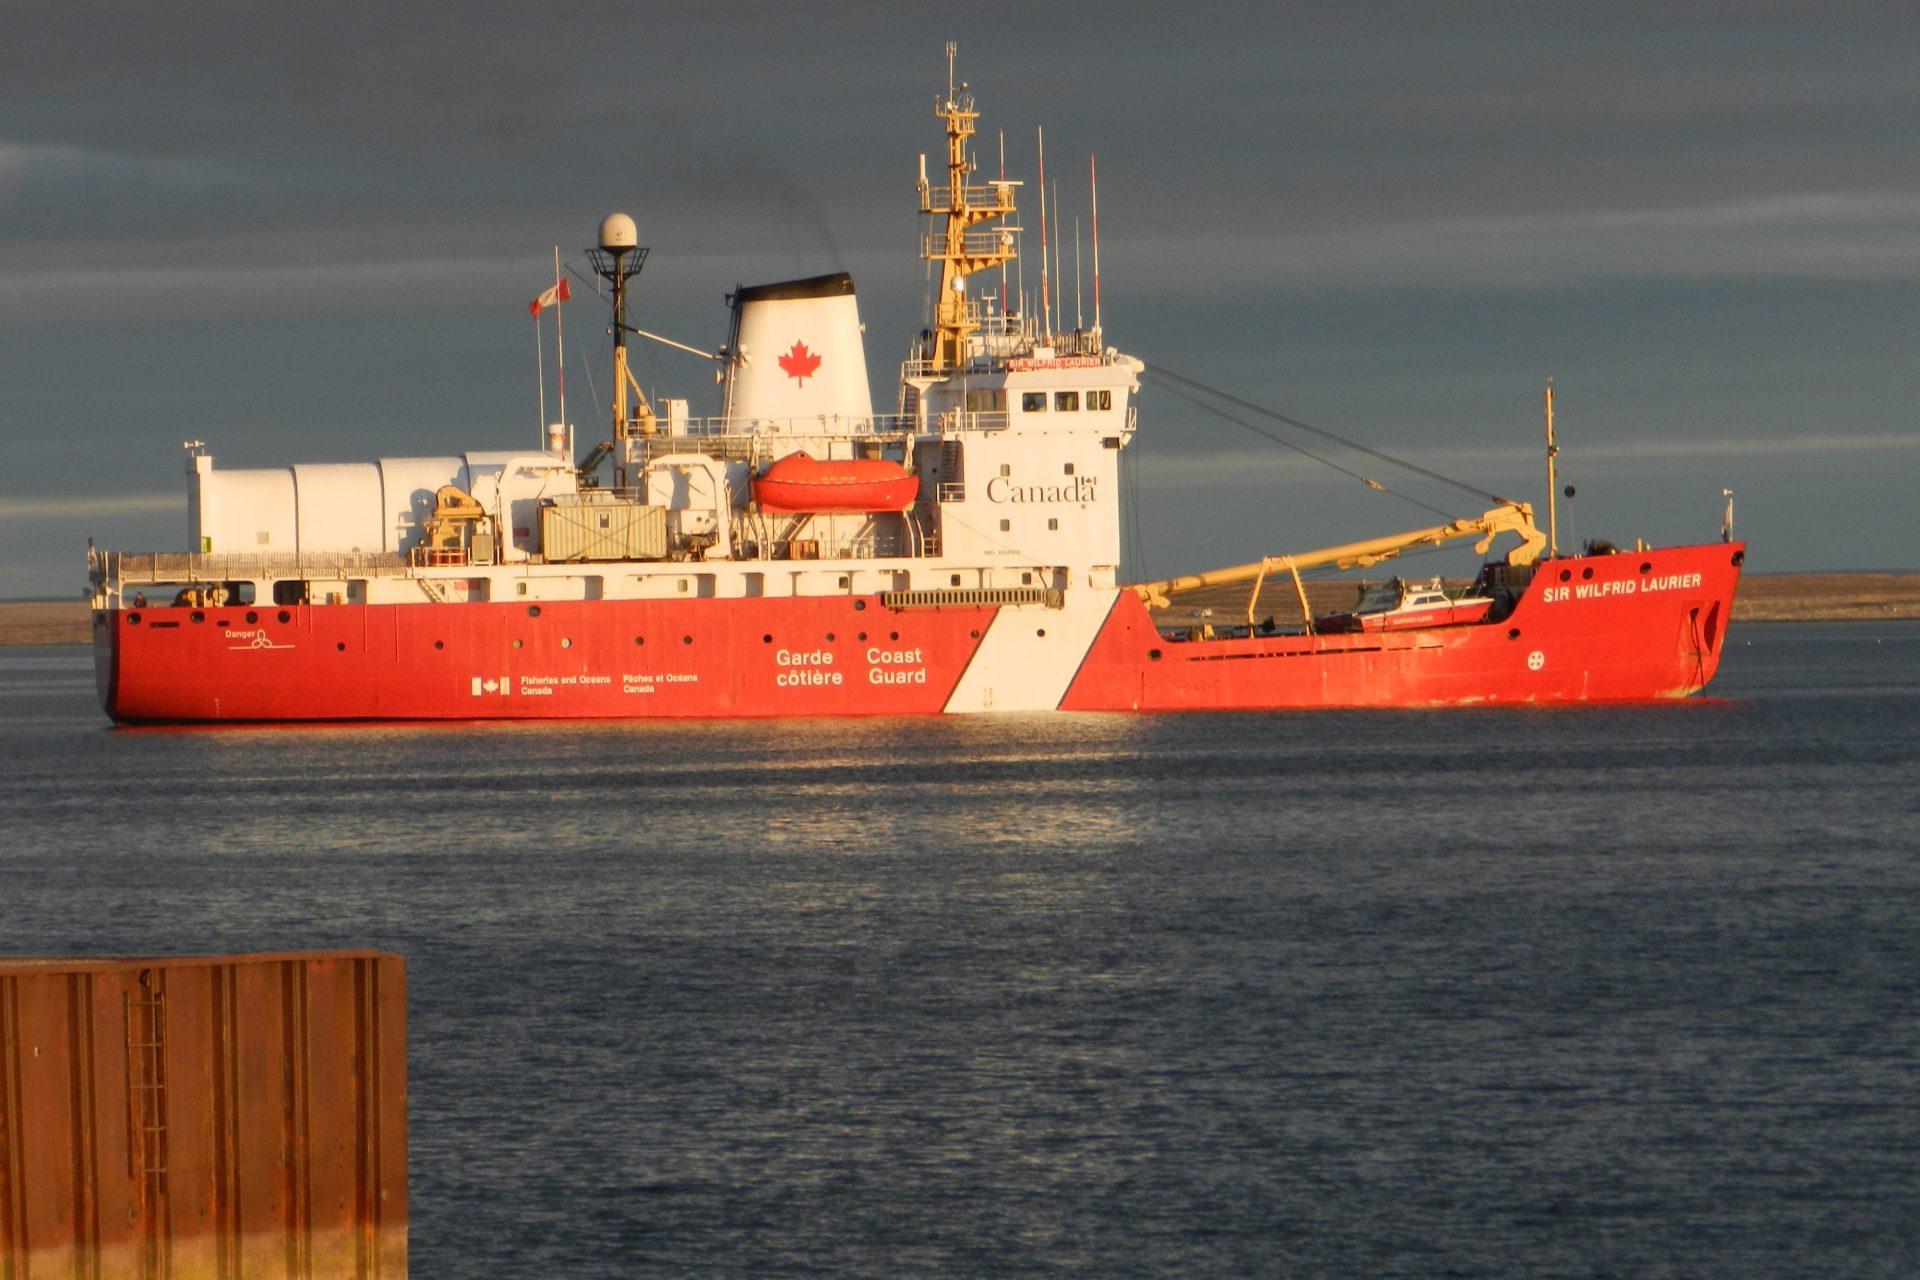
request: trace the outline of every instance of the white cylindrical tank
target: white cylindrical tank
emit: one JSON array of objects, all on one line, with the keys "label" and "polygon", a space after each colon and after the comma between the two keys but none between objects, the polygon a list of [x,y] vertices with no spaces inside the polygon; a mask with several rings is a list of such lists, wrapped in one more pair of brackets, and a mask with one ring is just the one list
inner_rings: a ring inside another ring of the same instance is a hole
[{"label": "white cylindrical tank", "polygon": [[297,509],[299,549],[305,553],[324,551],[374,553],[388,549],[380,466],[372,463],[347,464],[298,464],[293,468]]},{"label": "white cylindrical tank", "polygon": [[190,530],[193,550],[217,553],[261,554],[290,553],[297,551],[296,507],[293,470],[287,468],[214,471],[209,458],[208,465],[195,476],[198,487],[197,501],[193,504],[197,527]]}]

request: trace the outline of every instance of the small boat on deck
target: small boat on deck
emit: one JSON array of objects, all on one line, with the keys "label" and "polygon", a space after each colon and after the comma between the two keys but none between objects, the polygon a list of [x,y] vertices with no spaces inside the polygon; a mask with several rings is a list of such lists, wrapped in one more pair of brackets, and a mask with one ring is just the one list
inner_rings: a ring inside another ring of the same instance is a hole
[{"label": "small boat on deck", "polygon": [[1449,597],[1438,577],[1426,583],[1409,583],[1397,577],[1387,582],[1368,586],[1354,609],[1317,619],[1315,626],[1321,632],[1377,632],[1473,624],[1483,620],[1494,601],[1486,596]]},{"label": "small boat on deck", "polygon": [[919,494],[919,479],[894,461],[882,459],[817,460],[803,450],[781,458],[752,480],[753,499],[765,510],[786,513],[847,512],[901,512],[913,506]]}]

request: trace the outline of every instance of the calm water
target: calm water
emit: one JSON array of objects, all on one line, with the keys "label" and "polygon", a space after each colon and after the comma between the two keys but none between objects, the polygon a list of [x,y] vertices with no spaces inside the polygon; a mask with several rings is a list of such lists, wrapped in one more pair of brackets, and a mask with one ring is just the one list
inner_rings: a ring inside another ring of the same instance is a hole
[{"label": "calm water", "polygon": [[407,956],[411,989],[412,1258],[417,1276],[821,1275],[1908,1276],[1920,1245],[1920,626],[1744,627],[1710,701],[1632,709],[666,726],[111,731],[99,715],[83,650],[0,650],[0,953],[123,955],[378,946]]}]

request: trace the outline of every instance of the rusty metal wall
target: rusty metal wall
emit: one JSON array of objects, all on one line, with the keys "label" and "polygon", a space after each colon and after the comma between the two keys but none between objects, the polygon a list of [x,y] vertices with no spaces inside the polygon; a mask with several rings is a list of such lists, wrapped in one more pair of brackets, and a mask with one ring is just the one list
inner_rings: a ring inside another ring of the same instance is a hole
[{"label": "rusty metal wall", "polygon": [[404,1277],[407,1266],[406,978],[403,958],[369,951],[176,959],[0,960],[0,1280],[147,1277],[223,1280],[260,1277]]}]

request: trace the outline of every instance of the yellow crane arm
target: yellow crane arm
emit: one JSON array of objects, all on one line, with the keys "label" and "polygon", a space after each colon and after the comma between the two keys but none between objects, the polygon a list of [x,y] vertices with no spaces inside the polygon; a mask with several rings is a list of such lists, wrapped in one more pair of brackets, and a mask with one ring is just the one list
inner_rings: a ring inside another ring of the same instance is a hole
[{"label": "yellow crane arm", "polygon": [[1478,537],[1477,550],[1484,556],[1497,535],[1512,532],[1522,543],[1506,554],[1506,563],[1517,566],[1535,563],[1546,544],[1546,537],[1535,527],[1531,505],[1515,502],[1491,509],[1476,518],[1463,518],[1444,525],[1288,556],[1267,557],[1249,564],[1130,586],[1150,607],[1167,608],[1171,594],[1220,585],[1258,581],[1275,569],[1297,570],[1328,565],[1344,568],[1369,566],[1413,548],[1436,545],[1466,537]]}]

